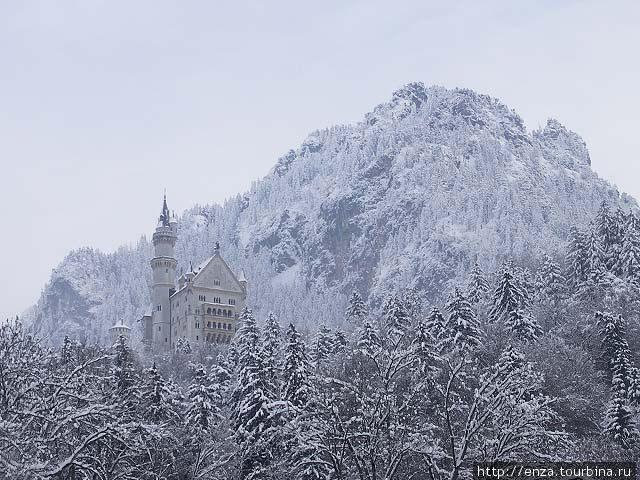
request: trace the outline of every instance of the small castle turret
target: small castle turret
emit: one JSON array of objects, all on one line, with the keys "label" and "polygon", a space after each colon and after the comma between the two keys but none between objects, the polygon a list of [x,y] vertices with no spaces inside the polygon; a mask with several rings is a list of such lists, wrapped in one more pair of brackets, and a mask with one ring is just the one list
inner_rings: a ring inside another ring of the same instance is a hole
[{"label": "small castle turret", "polygon": [[119,340],[120,337],[124,337],[128,343],[130,339],[130,331],[131,331],[130,327],[126,326],[122,320],[120,322],[112,326],[109,330],[111,345],[115,345]]}]

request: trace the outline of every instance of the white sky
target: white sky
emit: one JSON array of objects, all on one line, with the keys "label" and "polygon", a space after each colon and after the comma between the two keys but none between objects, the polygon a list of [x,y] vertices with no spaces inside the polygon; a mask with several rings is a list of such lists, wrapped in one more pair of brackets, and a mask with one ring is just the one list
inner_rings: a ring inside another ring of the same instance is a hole
[{"label": "white sky", "polygon": [[211,203],[247,189],[252,181],[266,174],[280,155],[299,144],[313,129],[356,121],[402,85],[414,80],[451,87],[462,86],[495,96],[520,113],[530,129],[543,125],[551,115],[584,137],[590,149],[594,169],[640,199],[640,133],[640,59],[640,1],[512,1],[428,2],[374,1],[270,2],[160,1],[0,1],[0,212],[3,224],[0,261],[0,319],[20,312],[35,302],[51,271],[69,250],[86,245],[109,251],[152,232],[166,186],[171,208],[181,211],[197,203]]}]

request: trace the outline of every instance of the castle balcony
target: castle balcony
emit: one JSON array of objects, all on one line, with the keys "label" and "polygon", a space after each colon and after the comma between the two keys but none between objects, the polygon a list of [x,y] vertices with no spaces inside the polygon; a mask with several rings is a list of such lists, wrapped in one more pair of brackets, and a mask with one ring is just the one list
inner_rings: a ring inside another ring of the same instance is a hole
[{"label": "castle balcony", "polygon": [[202,313],[203,317],[213,317],[231,319],[237,319],[239,316],[235,310],[235,306],[226,304],[215,304],[207,302],[208,303],[203,303],[200,309]]}]

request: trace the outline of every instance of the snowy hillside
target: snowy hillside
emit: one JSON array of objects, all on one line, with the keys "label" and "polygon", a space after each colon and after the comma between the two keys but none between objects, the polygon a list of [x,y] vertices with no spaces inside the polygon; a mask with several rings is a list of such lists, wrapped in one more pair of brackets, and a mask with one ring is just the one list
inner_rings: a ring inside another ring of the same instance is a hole
[{"label": "snowy hillside", "polygon": [[[196,206],[181,217],[177,256],[182,268],[210,256],[216,241],[220,241],[223,256],[234,270],[245,269],[249,283],[249,302],[262,318],[268,308],[275,309],[283,325],[291,321],[310,328],[321,322],[331,325],[341,322],[349,293],[357,288],[375,308],[387,293],[409,286],[417,287],[428,301],[435,299],[476,260],[489,270],[510,256],[525,264],[534,262],[544,250],[556,255],[564,245],[570,225],[587,223],[603,200],[629,210],[636,202],[594,174],[585,141],[553,119],[541,131],[527,132],[521,117],[497,100],[465,89],[450,90],[413,83],[395,92],[390,101],[378,106],[356,125],[332,127],[312,133],[299,148],[281,156],[269,175],[254,184],[249,192],[228,200],[224,205]],[[151,280],[149,239],[143,238],[134,249],[124,248],[107,255],[88,249],[70,253],[56,270],[38,302],[25,316],[43,336],[57,343],[66,333],[101,341],[108,327],[118,318],[132,325],[148,306]]]}]

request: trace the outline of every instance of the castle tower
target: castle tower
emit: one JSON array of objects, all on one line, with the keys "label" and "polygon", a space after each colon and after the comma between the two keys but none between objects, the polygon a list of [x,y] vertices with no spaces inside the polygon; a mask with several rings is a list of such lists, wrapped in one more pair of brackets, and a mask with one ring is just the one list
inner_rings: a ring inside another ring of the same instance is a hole
[{"label": "castle tower", "polygon": [[120,337],[124,337],[127,342],[129,341],[131,328],[123,324],[125,323],[121,320],[120,322],[114,325],[109,329],[109,333],[111,342],[111,345],[115,345],[119,341]]},{"label": "castle tower", "polygon": [[169,214],[165,194],[161,213],[153,238],[153,243],[155,251],[155,255],[151,262],[151,266],[153,273],[152,302],[152,347],[154,351],[170,351],[172,342],[171,333],[171,320],[170,297],[175,290],[175,283],[177,262],[174,256],[174,249],[177,239],[177,220]]}]

